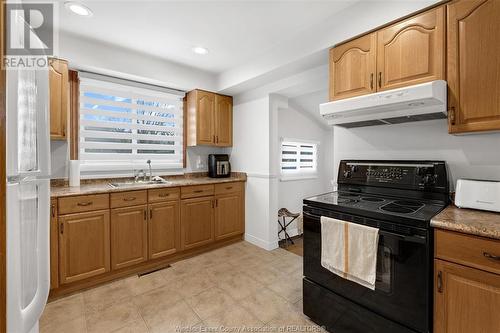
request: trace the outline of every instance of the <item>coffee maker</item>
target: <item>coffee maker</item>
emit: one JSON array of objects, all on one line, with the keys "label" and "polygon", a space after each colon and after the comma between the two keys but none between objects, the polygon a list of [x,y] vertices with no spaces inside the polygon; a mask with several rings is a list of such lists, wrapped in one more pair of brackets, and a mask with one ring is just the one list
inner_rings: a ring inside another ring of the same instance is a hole
[{"label": "coffee maker", "polygon": [[229,161],[229,155],[225,154],[210,154],[208,157],[208,176],[212,178],[217,178],[230,177],[231,169]]}]

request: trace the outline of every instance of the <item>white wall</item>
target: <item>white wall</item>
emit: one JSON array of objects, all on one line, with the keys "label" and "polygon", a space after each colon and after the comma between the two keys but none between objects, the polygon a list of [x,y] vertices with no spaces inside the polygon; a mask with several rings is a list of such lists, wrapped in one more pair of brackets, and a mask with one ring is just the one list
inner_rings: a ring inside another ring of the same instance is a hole
[{"label": "white wall", "polygon": [[446,120],[429,121],[403,124],[378,126],[359,128],[350,130],[338,127],[334,127],[334,155],[335,179],[337,175],[339,160],[344,159],[419,159],[444,160],[448,164],[453,182],[451,186],[453,190],[457,178],[468,178],[500,180],[500,133],[478,134],[456,136],[448,134]]},{"label": "white wall", "polygon": [[[278,136],[283,137],[315,141],[319,142],[318,151],[318,174],[317,178],[311,179],[284,181],[279,181],[278,192],[278,204],[279,208],[284,207],[293,212],[302,212],[302,199],[314,195],[330,191],[333,189],[331,183],[333,179],[333,132],[331,128],[326,128],[315,119],[310,116],[307,111],[299,110],[297,106],[290,106],[292,107],[280,109],[278,117],[279,121]],[[293,235],[297,235],[297,226],[294,222],[290,227],[289,234]]]}]

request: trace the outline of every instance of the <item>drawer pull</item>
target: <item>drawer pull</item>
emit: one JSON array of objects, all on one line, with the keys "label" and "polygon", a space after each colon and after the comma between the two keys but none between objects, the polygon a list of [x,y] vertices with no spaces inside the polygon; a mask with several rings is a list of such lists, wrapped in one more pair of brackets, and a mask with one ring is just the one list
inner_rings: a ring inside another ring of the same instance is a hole
[{"label": "drawer pull", "polygon": [[167,193],[163,193],[159,194],[159,197],[163,198],[166,197],[167,197],[171,194]]},{"label": "drawer pull", "polygon": [[489,259],[495,260],[496,261],[500,261],[500,256],[494,255],[487,252],[483,252],[483,256]]},{"label": "drawer pull", "polygon": [[92,205],[94,203],[91,201],[87,202],[80,202],[76,204],[79,206],[84,207]]},{"label": "drawer pull", "polygon": [[128,197],[123,199],[125,201],[132,201],[136,200],[136,197]]},{"label": "drawer pull", "polygon": [[226,190],[230,190],[234,187],[231,186],[230,187],[226,187]]},{"label": "drawer pull", "polygon": [[204,191],[202,190],[195,190],[194,193],[201,193]]}]

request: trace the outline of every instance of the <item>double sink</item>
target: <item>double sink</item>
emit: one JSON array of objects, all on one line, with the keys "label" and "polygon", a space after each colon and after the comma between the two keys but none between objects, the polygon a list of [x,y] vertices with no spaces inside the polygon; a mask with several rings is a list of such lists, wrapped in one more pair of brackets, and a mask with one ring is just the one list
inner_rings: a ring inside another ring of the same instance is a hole
[{"label": "double sink", "polygon": [[151,180],[134,180],[121,182],[117,182],[109,183],[110,186],[114,188],[131,187],[140,186],[151,185],[164,184],[168,184],[169,182],[164,179],[160,177],[155,177]]}]

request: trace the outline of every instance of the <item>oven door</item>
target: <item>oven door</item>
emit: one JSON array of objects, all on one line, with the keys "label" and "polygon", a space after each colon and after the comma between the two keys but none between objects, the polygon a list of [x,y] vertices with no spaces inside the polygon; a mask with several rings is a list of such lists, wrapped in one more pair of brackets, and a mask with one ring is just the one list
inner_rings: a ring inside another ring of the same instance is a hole
[{"label": "oven door", "polygon": [[374,219],[367,223],[363,223],[364,218],[313,208],[305,206],[304,211],[304,274],[306,278],[382,316],[420,332],[429,332],[431,324],[431,313],[432,309],[430,284],[431,278],[431,236],[428,230],[421,229],[404,226],[399,233],[394,230],[388,231],[388,224],[384,222],[379,222],[379,242],[377,260],[377,272],[375,290],[371,290],[334,274],[321,266],[321,229],[320,216],[326,216],[347,221],[353,221],[373,226]]}]

